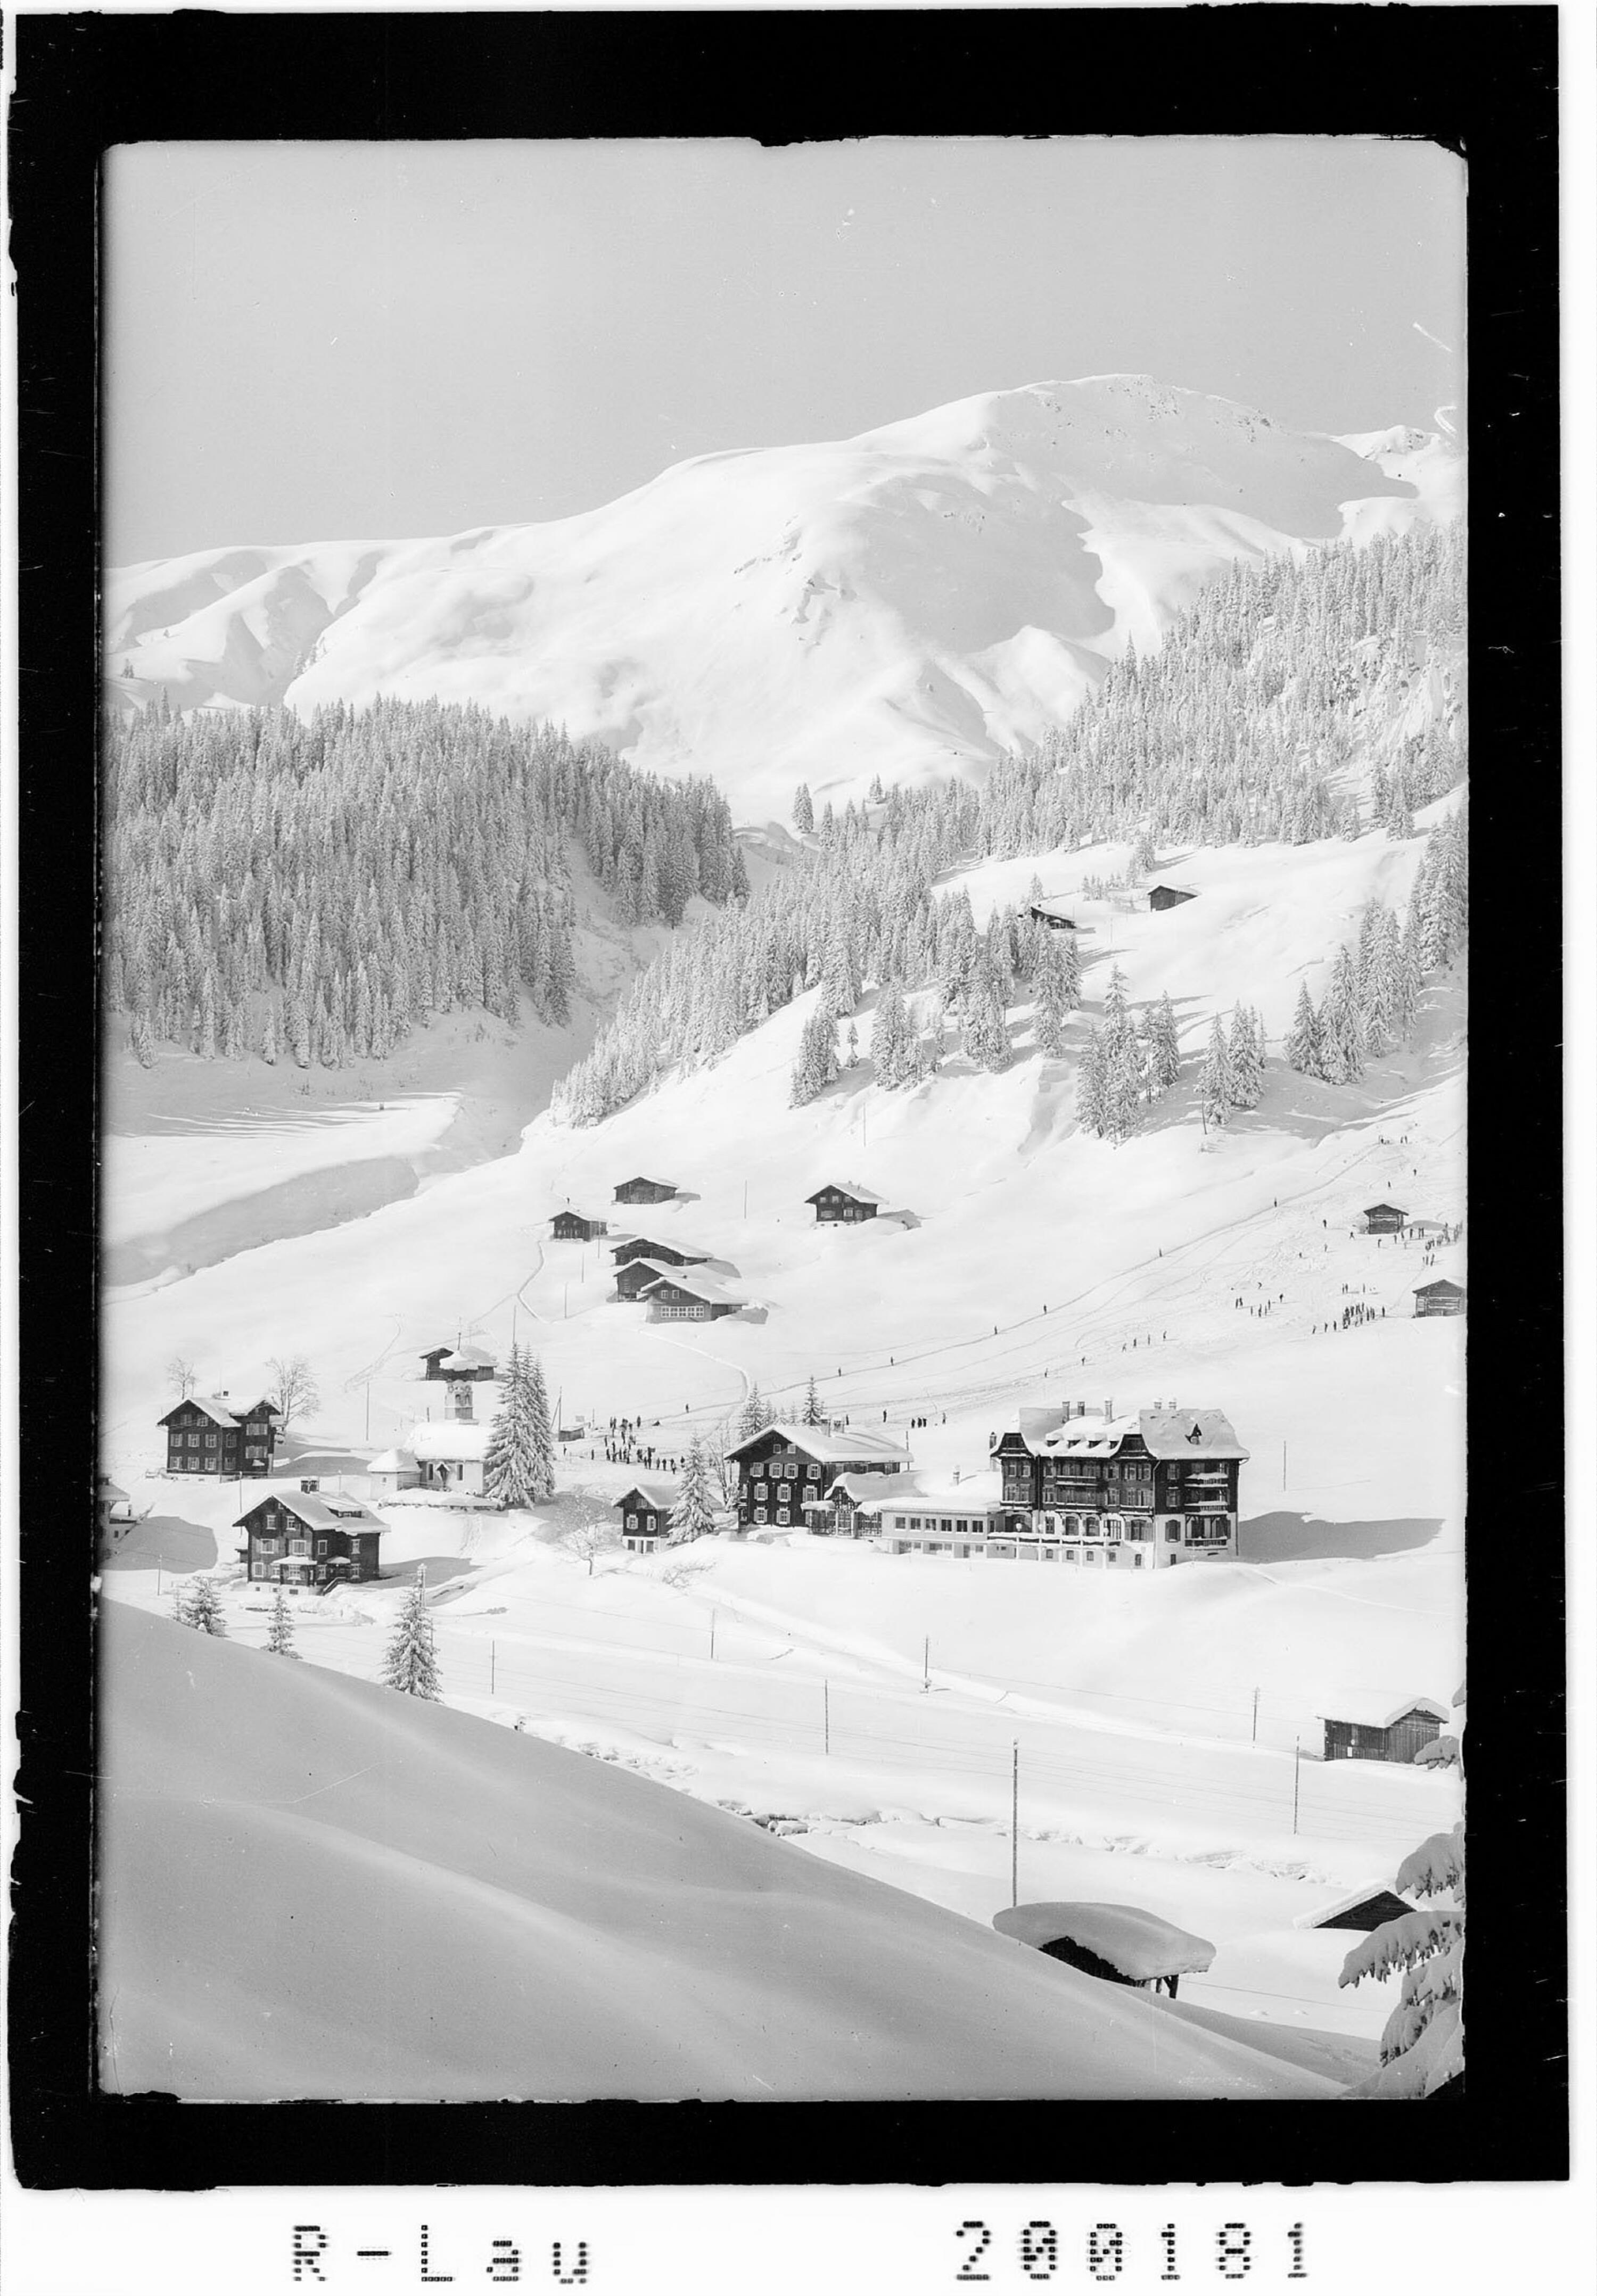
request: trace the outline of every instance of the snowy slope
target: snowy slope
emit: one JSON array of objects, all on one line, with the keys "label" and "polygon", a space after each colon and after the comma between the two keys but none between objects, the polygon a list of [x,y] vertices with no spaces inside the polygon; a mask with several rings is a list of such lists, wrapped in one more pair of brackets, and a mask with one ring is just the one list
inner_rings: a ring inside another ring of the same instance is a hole
[{"label": "snowy slope", "polygon": [[117,1605],[104,1625],[119,1691],[117,1726],[106,1733],[100,1902],[103,2077],[122,2094],[156,2087],[187,2097],[929,2097],[934,2096],[1330,2097],[1336,2082],[1174,2018],[1160,2004],[1085,1979],[954,1915],[847,1874],[647,1782],[438,1707],[192,1634]]},{"label": "snowy slope", "polygon": [[1448,514],[1461,455],[1451,439],[1380,432],[1351,443],[1284,430],[1252,409],[1134,375],[1109,375],[985,394],[843,442],[698,457],[595,512],[549,524],[486,529],[438,540],[214,550],[121,570],[107,579],[105,636],[109,699],[136,704],[166,688],[176,706],[433,696],[566,723],[572,734],[599,735],[646,768],[712,774],[745,821],[785,816],[797,779],[826,795],[861,794],[874,773],[892,781],[984,767],[1000,747],[1040,737],[1132,638],[1145,649],[1207,576],[1232,560]]}]

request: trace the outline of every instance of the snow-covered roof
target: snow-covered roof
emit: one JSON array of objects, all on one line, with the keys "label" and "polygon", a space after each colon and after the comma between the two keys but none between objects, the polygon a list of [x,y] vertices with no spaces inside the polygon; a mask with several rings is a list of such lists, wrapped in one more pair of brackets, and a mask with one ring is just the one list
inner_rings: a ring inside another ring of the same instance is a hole
[{"label": "snow-covered roof", "polygon": [[389,1473],[414,1472],[418,1464],[417,1459],[411,1451],[402,1448],[392,1448],[375,1456],[366,1463],[366,1472],[370,1473]]},{"label": "snow-covered roof", "polygon": [[1214,1407],[1167,1408],[1160,1406],[1115,1415],[1088,1414],[1062,1419],[1052,1410],[1010,1413],[1011,1426],[1004,1433],[1017,1431],[1036,1456],[1110,1456],[1117,1455],[1128,1437],[1138,1436],[1154,1458],[1248,1458],[1251,1455],[1239,1443],[1225,1413]]},{"label": "snow-covered roof", "polygon": [[1424,1233],[1434,1231],[1441,1232],[1449,1225],[1442,1219],[1428,1216],[1420,1217],[1417,1216],[1406,1218],[1406,1225],[1412,1231]]},{"label": "snow-covered roof", "polygon": [[455,1350],[441,1359],[440,1368],[444,1370],[472,1370],[495,1367],[496,1359],[491,1354],[468,1345]]},{"label": "snow-covered roof", "polygon": [[1407,1214],[1400,1208],[1387,1202],[1383,1202],[1364,1208],[1363,1216],[1368,1218],[1378,1212],[1389,1212],[1406,1219]]},{"label": "snow-covered roof", "polygon": [[1074,900],[1068,901],[1063,898],[1044,897],[1029,904],[1030,914],[1055,917],[1066,923],[1074,922],[1068,912],[1079,904]]},{"label": "snow-covered roof", "polygon": [[981,1513],[1001,1505],[1000,1478],[995,1472],[986,1471],[953,1481],[948,1474],[928,1471],[888,1477],[872,1474],[840,1476],[832,1488],[844,1488],[863,1513],[877,1513],[895,1504],[915,1503],[941,1509]]},{"label": "snow-covered roof", "polygon": [[786,1447],[800,1449],[821,1464],[843,1465],[850,1462],[878,1459],[910,1460],[909,1446],[898,1438],[869,1431],[845,1429],[835,1431],[798,1423],[776,1422],[756,1434],[742,1439],[729,1449],[728,1456],[737,1456],[745,1450],[779,1439]]},{"label": "snow-covered roof", "polygon": [[169,1420],[183,1408],[189,1407],[200,1410],[221,1427],[235,1427],[239,1423],[233,1411],[226,1404],[217,1398],[195,1394],[186,1398],[164,1416]]},{"label": "snow-covered roof", "polygon": [[639,1296],[646,1299],[663,1283],[669,1283],[687,1292],[694,1298],[708,1303],[740,1307],[746,1304],[745,1300],[712,1278],[705,1277],[688,1268],[666,1266],[661,1267],[655,1282],[642,1286]]},{"label": "snow-covered roof", "polygon": [[831,1182],[804,1200],[812,1204],[829,1191],[840,1193],[855,1201],[879,1205],[885,1201],[879,1194],[856,1183]]},{"label": "snow-covered roof", "polygon": [[1355,1693],[1338,1698],[1334,1711],[1326,1711],[1321,1718],[1384,1729],[1391,1726],[1408,1714],[1417,1712],[1443,1723],[1448,1718],[1449,1708],[1428,1697],[1408,1696],[1394,1706],[1384,1693]]},{"label": "snow-covered roof", "polygon": [[1214,1958],[1215,1945],[1140,1907],[1115,1904],[1038,1902],[1000,1911],[992,1920],[999,1932],[1038,1948],[1066,1939],[1097,1956],[1132,1982],[1206,1971]]},{"label": "snow-covered roof", "polygon": [[98,1498],[102,1501],[126,1501],[130,1495],[108,1475],[101,1474],[98,1480],[97,1489]]},{"label": "snow-covered roof", "polygon": [[1448,1279],[1436,1279],[1421,1286],[1414,1287],[1414,1297],[1435,1296],[1440,1294],[1464,1296],[1464,1287]]},{"label": "snow-covered roof", "polygon": [[492,1429],[486,1423],[442,1420],[420,1423],[413,1427],[407,1445],[417,1462],[481,1462],[485,1456]]},{"label": "snow-covered roof", "polygon": [[641,1481],[630,1487],[614,1504],[619,1507],[624,1507],[628,1501],[635,1497],[641,1500],[647,1507],[668,1513],[676,1506],[679,1494],[677,1485],[663,1481]]},{"label": "snow-covered roof", "polygon": [[[686,1259],[704,1261],[717,1256],[708,1249],[679,1238],[665,1239],[649,1236],[639,1233],[627,1235],[618,1241],[613,1237],[611,1241],[615,1243],[617,1253],[627,1251],[640,1243],[649,1247],[649,1252],[664,1250],[681,1254]],[[646,1253],[634,1255],[638,1258],[648,1257]]]},{"label": "snow-covered roof", "polygon": [[617,1189],[637,1186],[667,1189],[675,1193],[677,1185],[642,1175],[635,1175],[615,1185]]},{"label": "snow-covered roof", "polygon": [[276,1504],[308,1529],[346,1532],[365,1529],[385,1530],[388,1525],[357,1498],[342,1493],[274,1492],[235,1521],[235,1528],[245,1524],[264,1505]]},{"label": "snow-covered roof", "polygon": [[1333,1921],[1338,1916],[1373,1898],[1394,1894],[1386,1878],[1379,1876],[1366,1881],[1340,1896],[1294,1918],[1293,1926],[1300,1930],[1316,1930]]}]

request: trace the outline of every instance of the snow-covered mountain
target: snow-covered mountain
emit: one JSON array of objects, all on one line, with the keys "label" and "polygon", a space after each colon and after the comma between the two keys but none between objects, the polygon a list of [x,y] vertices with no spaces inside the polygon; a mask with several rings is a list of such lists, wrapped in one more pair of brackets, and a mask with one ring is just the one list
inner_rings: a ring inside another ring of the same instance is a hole
[{"label": "snow-covered mountain", "polygon": [[113,571],[106,582],[106,668],[112,701],[132,706],[165,690],[175,705],[363,702],[376,695],[465,701],[601,737],[646,769],[712,774],[744,822],[785,815],[796,781],[841,800],[868,783],[983,769],[1000,748],[1040,738],[1132,639],[1144,651],[1209,576],[1231,562],[1352,534],[1360,540],[1454,513],[1461,496],[1462,452],[1445,432],[1379,431],[1344,439],[1285,430],[1251,408],[1135,375],[1109,375],[982,394],[846,441],[696,457],[605,507],[556,522],[490,528],[432,540],[218,549]]}]

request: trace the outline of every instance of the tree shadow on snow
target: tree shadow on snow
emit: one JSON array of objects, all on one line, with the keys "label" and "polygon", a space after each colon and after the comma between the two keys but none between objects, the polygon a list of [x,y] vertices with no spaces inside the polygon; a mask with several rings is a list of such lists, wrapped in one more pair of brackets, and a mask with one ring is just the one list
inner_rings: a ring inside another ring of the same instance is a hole
[{"label": "tree shadow on snow", "polygon": [[1432,1541],[1441,1527],[1441,1518],[1400,1518],[1346,1523],[1330,1522],[1302,1513],[1279,1511],[1239,1521],[1238,1545],[1240,1561],[1259,1563],[1324,1559],[1371,1559],[1423,1547]]}]

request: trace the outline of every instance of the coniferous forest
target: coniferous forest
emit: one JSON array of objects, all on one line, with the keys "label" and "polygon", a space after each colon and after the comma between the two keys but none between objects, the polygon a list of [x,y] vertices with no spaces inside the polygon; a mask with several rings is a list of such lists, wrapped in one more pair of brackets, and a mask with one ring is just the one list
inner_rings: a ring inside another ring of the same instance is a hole
[{"label": "coniferous forest", "polygon": [[575,988],[571,848],[577,845],[622,923],[679,923],[695,894],[720,905],[748,890],[727,803],[707,779],[670,783],[636,773],[605,749],[547,727],[516,728],[470,705],[379,701],[359,710],[336,704],[303,720],[290,710],[171,713],[161,703],[105,729],[103,785],[103,965],[106,1012],[128,1015],[132,1049],[148,1065],[163,1042],[202,1055],[339,1065],[386,1055],[432,1014],[474,1005],[514,1022],[523,992],[541,1020],[563,1025]]}]

